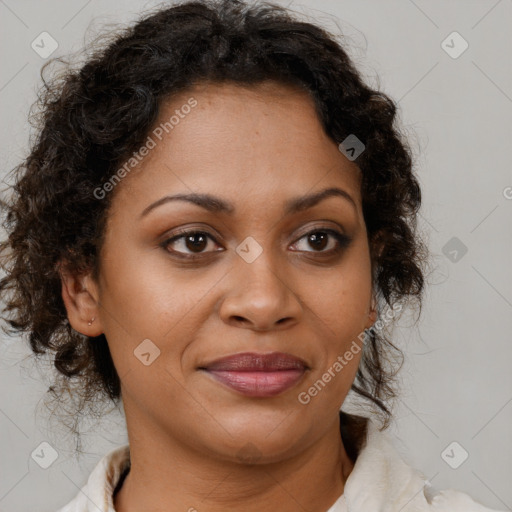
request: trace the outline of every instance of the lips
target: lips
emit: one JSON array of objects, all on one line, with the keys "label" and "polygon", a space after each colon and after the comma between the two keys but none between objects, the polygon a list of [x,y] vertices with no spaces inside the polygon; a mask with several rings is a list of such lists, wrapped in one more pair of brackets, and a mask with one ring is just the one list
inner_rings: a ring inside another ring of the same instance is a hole
[{"label": "lips", "polygon": [[216,360],[214,362],[207,364],[204,368],[211,371],[215,370],[220,371],[274,371],[303,369],[307,368],[307,364],[303,360],[289,354],[279,352],[275,352],[267,354],[251,353],[250,352],[237,354]]},{"label": "lips", "polygon": [[268,397],[277,395],[292,387],[300,381],[305,373],[309,368],[305,361],[290,354],[279,352],[273,352],[268,354],[250,353],[240,353],[216,360],[198,369],[204,371],[215,380],[244,395],[255,397]]}]

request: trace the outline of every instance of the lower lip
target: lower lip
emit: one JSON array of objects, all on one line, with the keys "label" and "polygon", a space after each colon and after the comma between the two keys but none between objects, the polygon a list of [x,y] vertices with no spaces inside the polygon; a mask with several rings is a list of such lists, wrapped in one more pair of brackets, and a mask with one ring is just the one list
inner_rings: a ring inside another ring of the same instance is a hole
[{"label": "lower lip", "polygon": [[289,370],[271,371],[211,371],[207,370],[207,372],[220,382],[246,396],[259,397],[268,397],[277,395],[294,386],[301,379],[306,370],[292,369]]}]

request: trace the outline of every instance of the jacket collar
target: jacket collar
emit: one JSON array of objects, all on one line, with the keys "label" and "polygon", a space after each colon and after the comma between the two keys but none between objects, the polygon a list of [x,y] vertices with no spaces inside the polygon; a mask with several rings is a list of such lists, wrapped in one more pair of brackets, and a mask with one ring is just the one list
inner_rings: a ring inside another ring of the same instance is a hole
[{"label": "jacket collar", "polygon": [[[345,483],[344,495],[349,511],[362,511],[401,510],[424,510],[429,504],[424,492],[427,481],[422,474],[416,471],[405,462],[393,444],[391,439],[386,431],[379,431],[378,425],[369,418],[366,440],[359,453],[354,466]],[[385,503],[387,508],[382,508]]]}]

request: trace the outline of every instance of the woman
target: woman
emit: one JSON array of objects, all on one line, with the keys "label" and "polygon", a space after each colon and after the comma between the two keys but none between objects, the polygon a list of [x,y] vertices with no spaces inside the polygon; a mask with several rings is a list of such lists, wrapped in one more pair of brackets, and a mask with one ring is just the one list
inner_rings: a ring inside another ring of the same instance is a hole
[{"label": "woman", "polygon": [[[6,319],[15,331],[28,331],[33,352],[51,351],[60,377],[51,391],[59,398],[70,389],[91,410],[101,397],[123,405],[130,443],[104,455],[79,493],[61,512],[203,511],[359,511],[388,510],[489,511],[460,491],[433,492],[423,476],[403,461],[384,431],[392,415],[385,402],[394,397],[393,370],[385,365],[398,351],[384,332],[406,300],[415,299],[421,305],[427,251],[415,229],[421,197],[408,148],[394,124],[396,107],[390,98],[364,84],[344,49],[323,29],[294,19],[285,9],[269,4],[249,5],[233,0],[220,2],[185,2],[147,16],[91,56],[81,68],[69,71],[50,84],[44,97],[39,136],[27,160],[20,165],[6,224],[10,236],[1,247],[6,274],[0,288],[11,292],[6,301]],[[367,416],[352,415],[340,410],[350,390],[375,406]]]}]

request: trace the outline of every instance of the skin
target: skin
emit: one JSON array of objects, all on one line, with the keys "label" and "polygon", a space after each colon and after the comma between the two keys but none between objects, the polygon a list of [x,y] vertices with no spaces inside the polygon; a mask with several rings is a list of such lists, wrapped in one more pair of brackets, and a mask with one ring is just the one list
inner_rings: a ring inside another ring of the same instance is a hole
[{"label": "skin", "polygon": [[[247,88],[231,84],[203,84],[180,94],[163,106],[158,123],[166,120],[192,96],[198,103],[115,188],[100,258],[101,270],[98,282],[89,275],[75,276],[62,272],[62,294],[72,327],[89,337],[105,334],[120,379],[131,453],[131,470],[114,502],[117,512],[188,510],[223,512],[243,509],[248,512],[265,510],[325,512],[341,495],[352,467],[339,432],[339,410],[355,378],[361,351],[305,406],[298,401],[298,393],[305,391],[348,350],[354,340],[377,320],[372,305],[371,261],[360,195],[361,170],[346,158],[324,132],[309,96],[305,92],[271,82]],[[266,353],[275,351],[286,352],[306,360],[310,368],[298,384],[279,395],[267,398],[247,397],[214,380],[196,367],[231,354],[248,351]],[[167,202],[140,219],[143,209],[166,194],[205,192],[233,203],[235,214],[210,212],[185,201]],[[336,186],[348,192],[356,205],[340,197],[329,197],[307,210],[287,216],[283,215],[286,200]],[[178,227],[196,228],[213,235],[197,250],[183,238],[165,247],[158,245],[175,234]],[[311,242],[308,232],[329,228],[354,238],[348,247],[326,254],[339,245],[331,235],[322,246]],[[143,339],[151,339],[161,354],[146,366],[133,353]],[[262,253],[250,264],[235,250],[250,235],[262,247]],[[171,251],[200,255],[200,260],[186,263]],[[243,459],[240,453],[256,453],[254,460]]]}]

